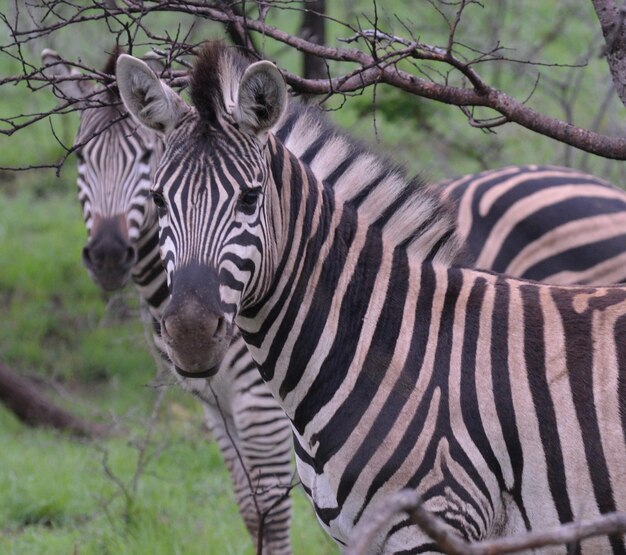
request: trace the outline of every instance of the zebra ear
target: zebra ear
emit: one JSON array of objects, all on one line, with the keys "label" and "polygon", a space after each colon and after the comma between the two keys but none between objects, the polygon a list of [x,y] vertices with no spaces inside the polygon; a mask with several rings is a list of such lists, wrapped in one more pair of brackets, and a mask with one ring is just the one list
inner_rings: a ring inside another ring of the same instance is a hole
[{"label": "zebra ear", "polygon": [[234,113],[235,119],[242,127],[258,137],[264,143],[267,139],[267,133],[278,123],[285,111],[288,101],[286,84],[282,75],[278,69],[273,63],[266,61],[260,61],[250,65],[243,74],[239,86],[237,102]]},{"label": "zebra ear", "polygon": [[57,81],[55,80],[62,79],[81,75],[76,69],[72,69],[64,62],[56,51],[49,49],[44,49],[41,54],[43,65],[42,72],[45,77],[53,81],[53,92],[60,100],[83,101],[92,89],[92,85],[84,81],[74,80]]},{"label": "zebra ear", "polygon": [[172,129],[186,110],[187,106],[180,96],[158,78],[154,72],[144,61],[122,53],[117,59],[116,74],[117,82],[121,98],[130,114],[143,125],[158,132],[167,133]]}]

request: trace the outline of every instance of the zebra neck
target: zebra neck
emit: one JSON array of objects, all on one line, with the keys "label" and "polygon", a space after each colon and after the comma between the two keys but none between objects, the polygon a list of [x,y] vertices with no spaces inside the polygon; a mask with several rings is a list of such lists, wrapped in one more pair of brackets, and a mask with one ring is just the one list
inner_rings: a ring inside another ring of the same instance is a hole
[{"label": "zebra neck", "polygon": [[462,244],[456,233],[456,218],[451,204],[442,200],[440,186],[427,183],[419,176],[410,179],[404,170],[331,125],[327,118],[318,110],[308,107],[296,106],[292,103],[288,116],[277,133],[277,137],[289,151],[302,161],[325,186],[333,190],[336,198],[351,205],[357,212],[360,220],[381,228],[388,241],[406,246],[411,255],[422,259],[450,265],[464,261]]},{"label": "zebra neck", "polygon": [[159,245],[158,226],[155,219],[153,226],[144,227],[136,245],[138,254],[138,258],[132,270],[132,279],[141,297],[145,300],[148,309],[152,316],[158,319],[169,296],[166,272],[161,261]]},{"label": "zebra neck", "polygon": [[341,383],[351,362],[362,355],[362,331],[367,335],[375,323],[371,315],[375,314],[363,300],[371,298],[375,287],[381,286],[380,279],[387,280],[388,274],[380,271],[383,265],[387,272],[396,258],[398,266],[407,266],[406,253],[401,249],[387,248],[379,228],[360,224],[354,207],[335,201],[332,190],[327,189],[314,178],[298,160],[283,149],[279,149],[274,155],[274,176],[290,176],[277,186],[280,204],[290,207],[288,221],[282,222],[283,236],[278,265],[272,275],[272,281],[263,300],[239,313],[236,322],[265,380],[301,434],[309,421],[332,397],[333,387]]}]

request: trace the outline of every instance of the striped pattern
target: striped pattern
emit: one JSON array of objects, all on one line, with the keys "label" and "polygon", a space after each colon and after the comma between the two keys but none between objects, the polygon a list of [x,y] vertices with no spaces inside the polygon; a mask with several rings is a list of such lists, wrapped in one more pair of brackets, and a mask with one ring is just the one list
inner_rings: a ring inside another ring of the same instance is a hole
[{"label": "striped pattern", "polygon": [[[144,118],[145,124],[169,129],[163,160],[155,176],[155,194],[159,199],[162,242],[173,287],[171,301],[164,315],[169,353],[184,363],[190,354],[176,350],[182,340],[169,325],[176,316],[201,329],[200,311],[187,310],[196,305],[237,324],[266,382],[293,423],[299,475],[323,525],[339,543],[345,544],[354,525],[366,516],[370,505],[403,486],[416,488],[429,508],[465,539],[475,540],[555,525],[626,507],[626,314],[626,287],[562,287],[537,284],[455,266],[460,249],[450,226],[454,221],[431,188],[403,181],[400,174],[370,154],[368,172],[356,172],[349,164],[337,171],[336,192],[319,181],[309,167],[266,130],[274,123],[263,119],[265,103],[275,95],[276,76],[264,66],[260,77],[224,52],[205,54],[194,72],[217,74],[215,90],[204,90],[197,102],[213,98],[214,105]],[[420,531],[400,515],[372,546],[372,553],[420,553],[439,549]],[[585,541],[580,551],[626,553],[623,536]],[[388,179],[401,194],[381,197],[376,183]],[[425,216],[417,229],[410,218],[422,209]],[[260,124],[255,127],[240,115],[256,113]],[[249,190],[261,188],[256,202],[248,203]],[[193,348],[202,354],[205,338],[198,336]],[[339,190],[357,191],[346,202]],[[127,57],[125,70],[139,67]]]},{"label": "striped pattern", "polygon": [[77,174],[78,196],[89,238],[94,238],[94,222],[121,217],[130,242],[136,246],[138,257],[131,271],[132,278],[149,310],[157,321],[170,295],[161,265],[156,218],[152,204],[146,201],[155,168],[162,151],[162,142],[155,134],[140,128],[128,118],[120,119],[124,114],[117,109],[109,107],[82,110],[76,142],[81,143],[93,136],[91,140],[77,152]]},{"label": "striped pattern", "polygon": [[461,177],[443,182],[444,198],[450,199],[456,207],[459,233],[469,252],[470,262],[473,266],[519,277],[557,284],[608,284],[626,282],[626,194],[596,177],[568,168],[536,166],[512,166]]},{"label": "striped pattern", "polygon": [[[184,379],[173,371],[162,340],[159,321],[169,298],[166,274],[160,259],[157,221],[154,206],[148,197],[154,171],[162,152],[162,140],[153,132],[140,128],[129,118],[119,119],[125,112],[113,107],[100,107],[82,111],[77,143],[95,135],[78,153],[78,196],[82,206],[85,223],[91,240],[98,222],[107,218],[121,220],[131,242],[137,251],[137,260],[131,270],[131,276],[140,296],[146,313],[143,318],[155,329],[152,337],[157,365],[170,371],[183,388],[195,395],[202,404],[207,425],[213,433],[232,478],[240,511],[253,541],[257,546],[261,527],[264,554],[285,555],[291,553],[290,530],[291,514],[290,485],[292,481],[292,438],[289,423],[259,375],[240,336],[235,336],[225,359],[219,376],[212,381]],[[102,100],[108,105],[112,99],[102,92]]]}]

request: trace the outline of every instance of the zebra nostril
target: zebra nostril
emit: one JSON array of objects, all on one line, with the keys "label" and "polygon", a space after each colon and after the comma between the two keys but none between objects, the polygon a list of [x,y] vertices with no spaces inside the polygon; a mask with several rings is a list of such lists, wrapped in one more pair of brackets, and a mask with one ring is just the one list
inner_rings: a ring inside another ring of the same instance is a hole
[{"label": "zebra nostril", "polygon": [[88,246],[85,246],[82,251],[82,259],[84,264],[88,267],[92,267],[93,265],[93,261],[91,257],[90,250]]},{"label": "zebra nostril", "polygon": [[135,262],[136,258],[136,249],[132,246],[130,246],[126,248],[124,263],[128,264],[132,264]]},{"label": "zebra nostril", "polygon": [[213,337],[217,339],[220,339],[225,337],[227,333],[227,327],[225,318],[219,316],[217,325],[214,332]]}]

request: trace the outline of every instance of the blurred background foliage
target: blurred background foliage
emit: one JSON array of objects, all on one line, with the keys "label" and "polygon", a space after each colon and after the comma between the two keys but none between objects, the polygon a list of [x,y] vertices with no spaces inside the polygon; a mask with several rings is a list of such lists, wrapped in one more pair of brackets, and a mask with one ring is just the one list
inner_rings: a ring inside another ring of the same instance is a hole
[{"label": "blurred background foliage", "polygon": [[[154,375],[132,287],[113,295],[103,295],[89,279],[79,260],[86,234],[75,192],[75,160],[70,157],[57,178],[53,170],[20,172],[0,171],[0,359],[19,373],[34,378],[54,400],[88,418],[104,418],[122,424],[118,436],[94,444],[81,443],[51,431],[26,429],[0,406],[0,553],[77,553],[252,553],[252,548],[237,513],[228,478],[202,424],[201,413],[194,401],[174,388],[168,391],[149,450],[156,455],[144,472],[131,511],[118,486],[105,471],[104,455],[121,482],[129,481],[136,469],[138,448],[156,393],[149,385]],[[542,112],[609,135],[624,134],[624,108],[614,93],[606,61],[600,57],[602,36],[590,1],[562,0],[557,3],[532,0],[500,0],[470,7],[461,22],[458,38],[467,54],[501,46],[500,54],[509,60],[486,62],[477,66],[485,80]],[[332,97],[322,104],[341,127],[416,171],[435,179],[511,164],[546,163],[576,167],[607,178],[620,187],[625,182],[624,164],[588,155],[511,124],[489,132],[470,127],[460,110],[381,86],[350,97]],[[43,120],[10,136],[0,135],[0,166],[25,166],[58,160],[71,143],[79,121],[75,114]],[[55,48],[63,57],[102,67],[113,46],[111,32],[104,22],[93,22],[61,30],[44,40],[28,43],[26,56],[37,66],[42,48]],[[397,0],[376,5],[379,26],[387,32],[407,36],[407,29],[424,43],[445,44],[448,29],[433,1]],[[328,1],[327,35],[330,46],[354,33],[332,19],[371,29],[375,5],[369,0]],[[188,35],[195,41],[224,37],[222,26],[190,17],[162,13],[146,19],[154,33]],[[57,104],[49,89],[33,91],[23,85],[3,87],[0,118],[46,111]],[[334,553],[337,549],[323,536],[304,498],[298,496],[293,540],[298,553]],[[302,61],[298,53],[282,45],[255,37],[266,55],[291,71],[300,72]],[[270,9],[267,21],[291,33],[298,30],[301,13],[288,9]],[[16,60],[2,54],[0,78],[21,73]],[[0,12],[11,20],[25,3],[0,0]],[[418,69],[407,63],[405,70],[435,74],[439,69],[422,64]],[[7,27],[0,25],[0,42],[11,42]],[[520,64],[528,59],[545,65]]]}]

